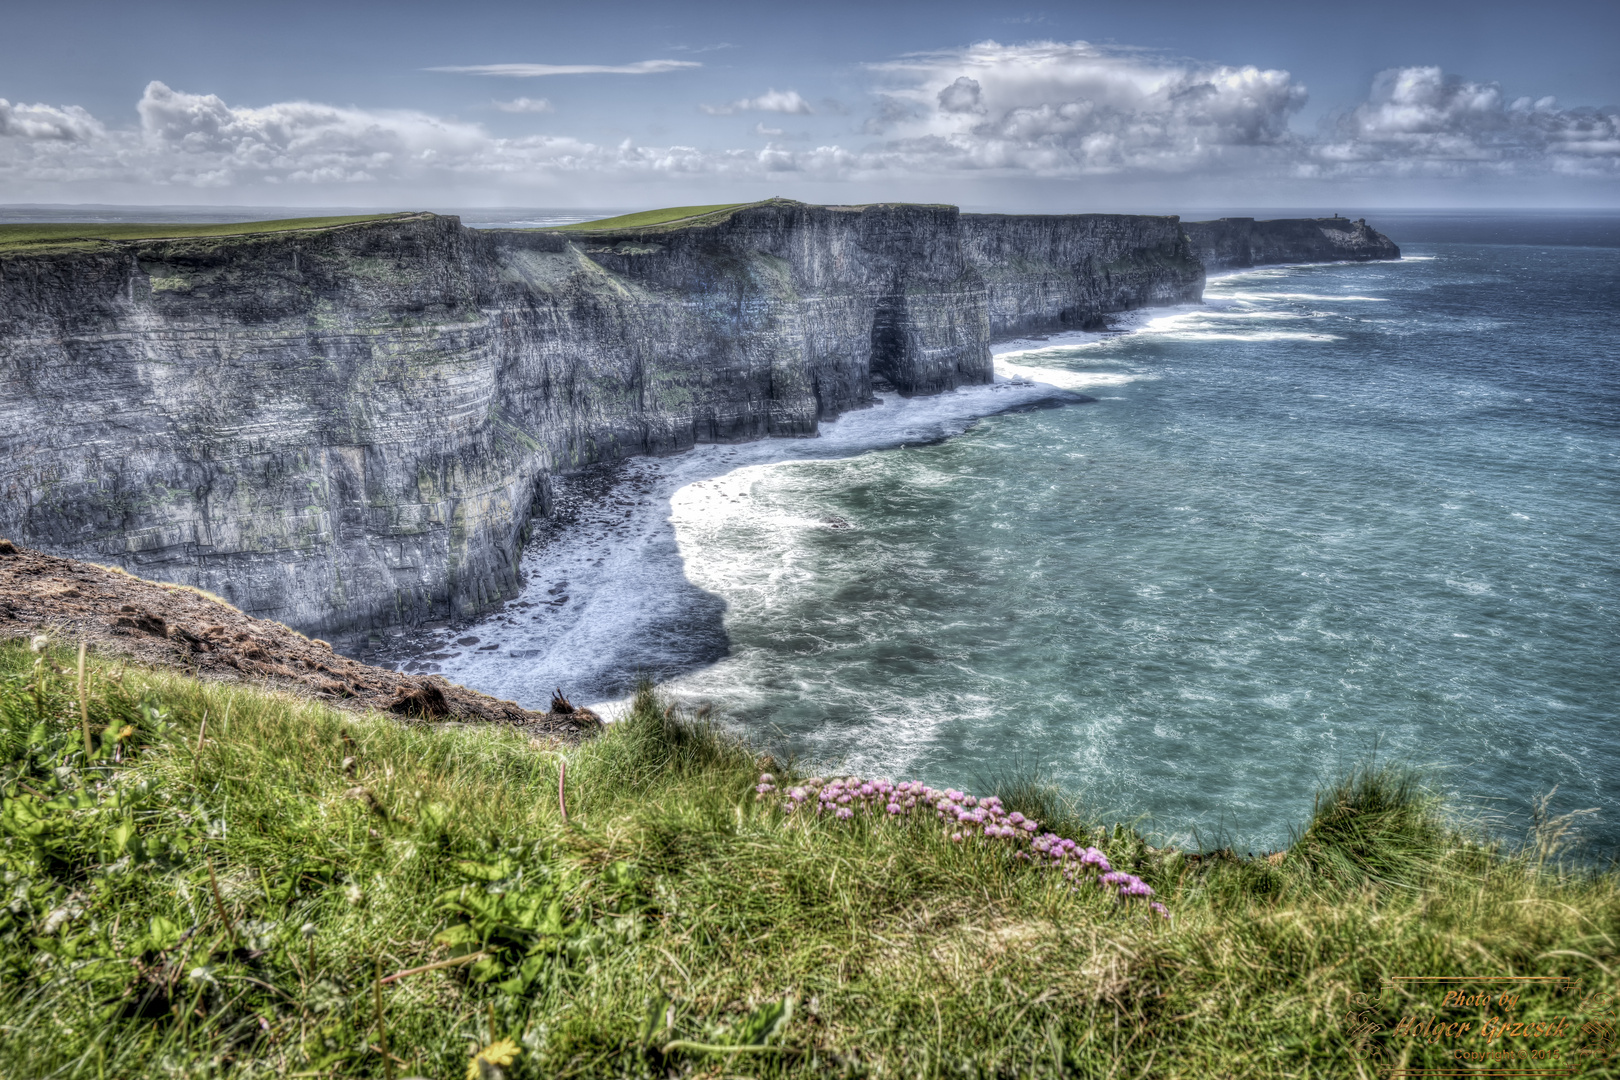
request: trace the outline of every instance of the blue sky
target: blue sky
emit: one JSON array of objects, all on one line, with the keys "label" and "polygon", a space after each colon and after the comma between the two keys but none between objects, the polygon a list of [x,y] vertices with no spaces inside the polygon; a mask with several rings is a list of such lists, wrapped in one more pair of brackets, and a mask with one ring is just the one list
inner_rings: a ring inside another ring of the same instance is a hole
[{"label": "blue sky", "polygon": [[982,210],[1192,210],[1233,206],[1611,206],[1620,204],[1620,6],[1612,3],[1070,4],[1055,6],[928,4],[346,3],[11,4],[0,40],[0,201],[470,207],[482,206],[617,207],[745,200],[776,194],[828,203],[897,199],[947,201]]}]

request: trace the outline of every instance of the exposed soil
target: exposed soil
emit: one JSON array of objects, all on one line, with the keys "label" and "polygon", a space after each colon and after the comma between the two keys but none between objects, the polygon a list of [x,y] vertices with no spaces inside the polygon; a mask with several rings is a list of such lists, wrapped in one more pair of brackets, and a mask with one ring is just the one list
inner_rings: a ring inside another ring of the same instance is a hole
[{"label": "exposed soil", "polygon": [[578,737],[599,727],[600,718],[559,698],[548,713],[533,712],[450,683],[438,675],[408,675],[339,656],[326,641],[308,638],[279,623],[257,619],[199,590],[154,582],[91,563],[51,556],[0,540],[0,638],[48,633],[68,642],[86,641],[97,652],[187,671],[199,677],[264,684],[318,698],[338,707],[384,711],[415,721],[483,721],[518,725],[552,734]]}]

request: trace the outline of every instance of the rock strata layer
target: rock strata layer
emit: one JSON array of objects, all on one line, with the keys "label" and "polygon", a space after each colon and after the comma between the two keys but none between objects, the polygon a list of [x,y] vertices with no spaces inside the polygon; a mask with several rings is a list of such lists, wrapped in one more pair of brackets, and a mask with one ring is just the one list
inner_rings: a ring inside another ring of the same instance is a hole
[{"label": "rock strata layer", "polygon": [[[531,515],[548,511],[550,475],[632,455],[672,453],[702,442],[816,434],[820,422],[871,402],[874,385],[922,395],[992,380],[992,339],[1101,324],[1109,312],[1199,299],[1205,266],[1282,250],[1286,237],[1256,245],[1261,223],[1202,231],[1191,241],[1176,217],[962,215],[951,206],[819,207],[772,199],[673,226],[599,231],[472,230],[430,213],[296,232],[45,246],[0,255],[0,532],[28,545],[215,592],[247,612],[352,646],[387,626],[470,616],[518,591],[517,558]],[[1306,228],[1299,250],[1313,258],[1321,242]]]}]

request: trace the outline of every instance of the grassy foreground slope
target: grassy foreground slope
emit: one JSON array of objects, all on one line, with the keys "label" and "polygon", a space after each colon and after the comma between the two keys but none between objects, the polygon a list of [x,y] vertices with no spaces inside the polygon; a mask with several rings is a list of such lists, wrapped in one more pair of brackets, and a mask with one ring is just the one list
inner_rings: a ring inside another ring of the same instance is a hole
[{"label": "grassy foreground slope", "polygon": [[91,244],[97,241],[112,241],[231,236],[328,228],[363,222],[416,215],[407,213],[302,218],[240,223],[190,224],[92,223],[54,223],[0,224],[0,252],[33,248]]},{"label": "grassy foreground slope", "polygon": [[[1200,859],[1150,848],[1123,827],[1085,833],[1116,865],[1143,875],[1174,915],[1168,922],[1014,859],[994,844],[953,843],[935,821],[789,815],[753,787],[770,762],[641,693],[629,717],[589,743],[541,742],[507,728],[428,728],[342,713],[288,696],[91,659],[82,692],[72,651],[0,643],[0,863],[8,906],[0,907],[0,1076],[810,1076],[1349,1077],[1412,1067],[1451,1067],[1449,1044],[1393,1035],[1397,1021],[1426,1007],[1396,994],[1347,1023],[1357,993],[1376,992],[1381,976],[1535,975],[1583,978],[1588,991],[1615,992],[1620,896],[1615,875],[1576,873],[1530,853],[1509,858],[1452,832],[1418,790],[1391,773],[1363,773],[1324,795],[1295,847],[1273,860]],[[1570,1013],[1568,999],[1548,984],[1527,983],[1513,1009],[1519,1021]],[[1085,830],[1039,789],[1002,796],[1069,837]],[[1610,1060],[1580,1057],[1579,1075],[1613,1075]],[[1598,1035],[1571,1032],[1560,1045],[1593,1048]],[[1478,1020],[1490,1007],[1447,1011]]]}]

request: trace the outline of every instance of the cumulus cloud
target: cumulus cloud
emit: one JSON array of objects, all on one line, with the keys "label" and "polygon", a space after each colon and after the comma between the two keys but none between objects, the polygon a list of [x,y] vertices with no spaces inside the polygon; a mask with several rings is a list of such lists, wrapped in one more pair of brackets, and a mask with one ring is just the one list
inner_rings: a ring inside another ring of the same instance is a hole
[{"label": "cumulus cloud", "polygon": [[1576,175],[1612,175],[1620,173],[1620,109],[1561,108],[1553,97],[1509,99],[1497,84],[1470,82],[1434,67],[1409,67],[1384,71],[1375,77],[1368,100],[1338,119],[1326,141],[1316,148],[1304,170],[1307,174],[1504,175],[1549,172]]},{"label": "cumulus cloud", "polygon": [[655,59],[620,65],[562,65],[523,63],[430,67],[430,72],[457,73],[507,77],[537,77],[578,74],[621,74],[634,75],[657,74],[676,70],[702,67],[701,62],[666,59]]},{"label": "cumulus cloud", "polygon": [[[138,129],[108,130],[88,119],[88,114],[45,106],[29,106],[1,114],[27,138],[0,138],[0,185],[89,183],[209,187],[375,183],[429,189],[453,188],[461,183],[534,185],[572,176],[633,179],[684,176],[755,178],[785,170],[827,180],[848,175],[855,158],[836,146],[792,153],[775,149],[717,149],[686,146],[643,147],[626,140],[614,146],[563,136],[497,137],[479,125],[408,110],[370,110],[308,102],[286,102],[257,107],[232,105],[216,95],[184,92],[154,80],[137,103]],[[89,125],[84,139],[53,138],[48,120],[67,130],[65,117]]]},{"label": "cumulus cloud", "polygon": [[1285,154],[1293,141],[1288,119],[1304,105],[1307,91],[1287,71],[1205,64],[1101,47],[1082,41],[1005,45],[988,40],[967,48],[912,55],[872,67],[895,83],[884,93],[873,129],[889,136],[886,153],[923,165],[948,170],[1000,170],[1058,176],[1140,171],[1162,173],[1223,166],[1237,167]]},{"label": "cumulus cloud", "polygon": [[[1288,72],[1204,64],[1105,50],[1079,42],[1008,46],[986,43],[955,51],[908,56],[874,68],[875,90],[864,146],[784,146],[775,140],[790,138],[768,118],[752,127],[752,136],[772,140],[762,148],[612,144],[565,136],[498,137],[480,125],[411,110],[381,110],[298,101],[246,107],[152,81],[137,102],[138,127],[108,128],[80,107],[0,102],[0,189],[66,191],[71,184],[108,189],[152,186],[237,187],[378,184],[392,191],[519,190],[558,184],[681,177],[756,181],[785,175],[814,182],[949,181],[979,177],[1205,177],[1220,174],[1252,181],[1437,175],[1611,177],[1620,175],[1620,114],[1615,109],[1570,109],[1548,98],[1509,98],[1494,84],[1467,82],[1424,67],[1380,74],[1365,102],[1337,117],[1315,140],[1290,132],[1288,122],[1306,93]],[[805,114],[813,110],[797,92],[772,90],[712,111]],[[495,104],[511,113],[547,111],[544,99],[520,98]]]},{"label": "cumulus cloud", "polygon": [[498,110],[513,113],[549,113],[554,112],[554,108],[548,99],[542,98],[536,99],[525,97],[519,97],[510,101],[498,101],[494,103]]},{"label": "cumulus cloud", "polygon": [[243,179],[271,179],[279,181],[362,182],[433,167],[448,156],[476,155],[486,148],[490,138],[476,125],[444,120],[418,111],[373,111],[303,102],[280,103],[258,108],[229,106],[217,96],[182,93],[154,80],[147,87],[137,107],[146,150],[160,161],[173,181],[205,185],[228,184]]},{"label": "cumulus cloud", "polygon": [[78,106],[59,107],[41,104],[14,104],[0,97],[0,138],[10,138],[72,142],[90,138],[102,132],[102,127],[86,110]]},{"label": "cumulus cloud", "polygon": [[940,109],[947,113],[981,113],[985,111],[982,101],[982,88],[979,82],[966,76],[960,76],[952,83],[937,94],[937,102]]},{"label": "cumulus cloud", "polygon": [[702,105],[699,109],[711,115],[731,115],[741,111],[760,111],[804,115],[810,115],[815,111],[807,100],[794,90],[778,91],[773,88],[756,97],[740,99],[721,106]]}]

